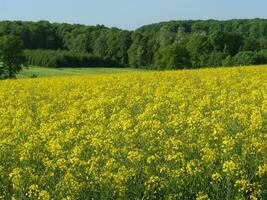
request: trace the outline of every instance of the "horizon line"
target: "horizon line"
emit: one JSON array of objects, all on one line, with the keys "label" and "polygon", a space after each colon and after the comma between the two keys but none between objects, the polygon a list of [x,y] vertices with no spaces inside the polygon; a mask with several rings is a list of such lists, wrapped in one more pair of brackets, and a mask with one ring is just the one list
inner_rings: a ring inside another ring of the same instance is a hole
[{"label": "horizon line", "polygon": [[144,24],[136,28],[130,29],[120,27],[116,26],[110,26],[103,24],[90,24],[75,22],[56,21],[49,20],[45,19],[33,20],[29,20],[11,19],[0,19],[0,22],[30,22],[34,23],[43,22],[47,22],[51,24],[67,24],[71,25],[90,26],[103,26],[107,28],[115,28],[123,30],[132,31],[138,30],[139,29],[145,26],[153,25],[163,23],[173,22],[186,21],[191,21],[195,22],[200,21],[222,21],[222,22],[234,20],[267,20],[267,18],[264,18],[256,17],[254,18],[238,18],[220,19],[213,18],[201,19],[173,19],[160,21],[154,22],[148,24]]}]

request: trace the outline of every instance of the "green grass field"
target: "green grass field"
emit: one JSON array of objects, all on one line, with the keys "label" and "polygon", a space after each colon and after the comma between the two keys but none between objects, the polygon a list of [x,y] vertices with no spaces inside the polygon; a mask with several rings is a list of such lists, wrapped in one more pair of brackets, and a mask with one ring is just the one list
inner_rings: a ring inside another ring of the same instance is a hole
[{"label": "green grass field", "polygon": [[43,77],[62,76],[78,76],[82,75],[99,74],[119,73],[128,72],[132,72],[139,71],[139,69],[125,68],[54,68],[36,67],[27,67],[29,68],[25,68],[16,76],[19,78],[28,78],[32,76],[33,74],[37,76],[38,77]]}]

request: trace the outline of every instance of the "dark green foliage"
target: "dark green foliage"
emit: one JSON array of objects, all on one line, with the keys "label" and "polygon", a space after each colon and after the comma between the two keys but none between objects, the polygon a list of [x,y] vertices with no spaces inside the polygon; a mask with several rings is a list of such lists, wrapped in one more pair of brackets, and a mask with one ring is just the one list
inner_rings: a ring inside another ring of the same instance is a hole
[{"label": "dark green foliage", "polygon": [[210,41],[209,43],[208,37],[202,34],[196,33],[191,36],[187,44],[187,49],[190,53],[192,66],[195,67],[199,67],[204,66],[208,58],[209,53],[212,51],[212,47]]},{"label": "dark green foliage", "polygon": [[165,47],[161,48],[157,53],[155,57],[155,65],[156,69],[180,69],[189,68],[191,64],[190,61],[190,57],[185,47],[175,44]]},{"label": "dark green foliage", "polygon": [[240,49],[243,44],[243,36],[237,33],[225,33],[224,35],[225,39],[224,50],[225,53],[230,55],[232,56],[239,52]]},{"label": "dark green foliage", "polygon": [[[144,37],[149,38],[149,41],[155,41],[156,50],[154,52],[154,59],[147,60],[146,66],[154,66],[154,68],[158,68],[159,58],[158,53],[164,46],[176,43],[181,43],[188,48],[186,49],[190,54],[190,61],[192,65],[187,67],[188,68],[219,66],[226,62],[232,65],[236,62],[227,62],[227,60],[231,60],[235,55],[241,51],[253,51],[255,55],[262,49],[267,49],[267,20],[261,19],[254,19],[252,20],[235,20],[223,21],[211,20],[203,21],[199,20],[193,21],[176,21],[164,22],[141,27],[141,28],[135,31]],[[132,55],[136,64],[144,60],[141,56],[138,60],[137,51],[136,54],[131,54],[130,59]],[[145,45],[137,45],[134,39],[132,45],[136,50]],[[254,64],[258,64],[262,63],[262,59],[252,59]],[[148,48],[142,48],[143,53]],[[251,62],[246,63],[250,64]]]},{"label": "dark green foliage", "polygon": [[222,51],[229,55],[235,55],[240,49],[243,44],[244,39],[243,36],[237,33],[229,33],[216,31],[209,36],[210,45],[211,43],[213,50],[218,51]]},{"label": "dark green foliage", "polygon": [[267,63],[267,49],[263,49],[265,50],[259,50],[261,51],[257,52],[257,56],[258,55],[263,59],[262,63],[259,64]]},{"label": "dark green foliage", "polygon": [[213,50],[218,51],[224,51],[225,46],[226,42],[226,36],[224,32],[217,31],[213,33],[209,36],[209,41],[212,46]]},{"label": "dark green foliage", "polygon": [[127,66],[128,64],[128,55],[127,51],[129,48],[131,44],[131,36],[130,32],[121,30],[116,28],[111,28],[100,32],[97,39],[94,42],[93,51],[94,55],[96,55],[102,58],[107,59],[113,60],[113,61],[118,63],[120,67],[121,66]]},{"label": "dark green foliage", "polygon": [[23,54],[23,46],[22,42],[19,37],[14,36],[10,35],[6,35],[8,36],[4,36],[0,37],[0,59],[1,63],[0,68],[0,77],[3,78],[7,78],[5,77],[11,78],[15,78],[15,76],[22,68],[23,63],[24,65],[25,59],[25,58]]},{"label": "dark green foliage", "polygon": [[147,67],[151,66],[153,63],[154,55],[158,48],[158,45],[156,41],[151,39],[148,37],[143,35],[143,34],[136,32],[132,34],[132,41],[133,41],[128,51],[129,61],[129,66],[132,67],[137,68],[146,66]]},{"label": "dark green foliage", "polygon": [[[23,40],[25,49],[29,49],[57,50],[63,50],[77,53],[71,55],[77,55],[81,53],[90,53],[93,57],[97,57],[97,59],[102,59],[103,63],[107,63],[108,59],[110,66],[117,67],[124,67],[128,65],[128,55],[127,51],[131,43],[131,32],[114,28],[110,29],[104,26],[88,26],[80,25],[58,24],[52,24],[46,21],[34,22],[22,22],[18,21],[14,22],[4,21],[0,23],[0,35],[7,35],[11,34],[19,37]],[[71,66],[70,62],[67,66]]]},{"label": "dark green foliage", "polygon": [[261,46],[260,48],[260,43],[256,38],[248,37],[249,38],[245,38],[243,43],[242,50],[243,51],[256,51],[260,50]]},{"label": "dark green foliage", "polygon": [[4,66],[3,68],[3,63],[0,63],[0,80],[8,77],[6,75],[5,73]]},{"label": "dark green foliage", "polygon": [[227,55],[228,54],[226,54],[223,52],[217,51],[215,51],[210,54],[209,55],[206,61],[207,62],[203,64],[205,64],[205,67],[214,67],[223,66],[223,62],[225,59]]},{"label": "dark green foliage", "polygon": [[237,66],[254,65],[267,63],[267,50],[259,52],[247,51],[242,51],[237,54],[234,56],[233,57],[229,56],[223,61],[223,65],[226,66]]},{"label": "dark green foliage", "polygon": [[91,26],[50,23],[46,21],[35,22],[7,21],[0,22],[0,36],[10,35],[14,35],[18,37],[23,41],[24,49],[36,50],[36,52],[30,51],[26,51],[29,64],[54,67],[65,66],[83,67],[94,66],[125,67],[156,69],[191,68],[207,67],[225,65],[257,64],[266,63],[265,59],[260,58],[263,51],[267,49],[267,20],[263,19],[254,19],[250,20],[230,20],[226,21],[208,20],[205,21],[201,20],[175,21],[165,22],[144,26],[134,31],[128,31],[115,28],[108,28],[102,25]]},{"label": "dark green foliage", "polygon": [[233,57],[234,66],[235,65],[249,65],[260,64],[262,59],[261,56],[258,55],[251,51],[243,51],[245,52],[240,52]]},{"label": "dark green foliage", "polygon": [[49,22],[45,21],[39,21],[38,23],[32,22],[27,22],[13,21],[15,22],[8,21],[4,21],[0,23],[0,36],[3,35],[14,35],[20,37],[22,40],[25,48],[30,49],[57,49],[62,47],[62,41],[59,35],[57,34],[56,27],[51,25]]},{"label": "dark green foliage", "polygon": [[105,67],[114,66],[118,65],[111,60],[107,59],[104,59],[90,54],[74,52],[65,51],[45,50],[24,50],[25,54],[28,61],[28,65],[37,66],[52,67]]},{"label": "dark green foliage", "polygon": [[222,62],[223,66],[233,66],[234,65],[234,61],[233,56],[232,58],[229,54]]}]

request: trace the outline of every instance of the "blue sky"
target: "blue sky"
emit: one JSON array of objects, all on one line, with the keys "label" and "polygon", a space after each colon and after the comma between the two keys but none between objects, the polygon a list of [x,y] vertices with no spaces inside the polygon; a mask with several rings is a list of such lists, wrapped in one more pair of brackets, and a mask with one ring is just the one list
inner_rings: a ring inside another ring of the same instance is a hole
[{"label": "blue sky", "polygon": [[0,0],[0,20],[25,20],[29,21],[47,20],[53,22],[62,22],[86,24],[88,25],[103,24],[110,27],[114,26],[126,29],[134,29],[146,24],[162,21],[185,19],[220,19],[243,18],[267,18],[267,0]]}]

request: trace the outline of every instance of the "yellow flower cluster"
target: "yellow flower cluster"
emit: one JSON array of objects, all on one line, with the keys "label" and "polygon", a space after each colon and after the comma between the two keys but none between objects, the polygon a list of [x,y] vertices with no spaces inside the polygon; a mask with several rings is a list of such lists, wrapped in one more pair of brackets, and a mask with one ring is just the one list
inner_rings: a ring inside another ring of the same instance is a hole
[{"label": "yellow flower cluster", "polygon": [[46,78],[0,81],[0,199],[154,199],[265,199],[267,191],[267,66],[211,69],[156,72],[142,72],[121,74],[55,78]]}]

